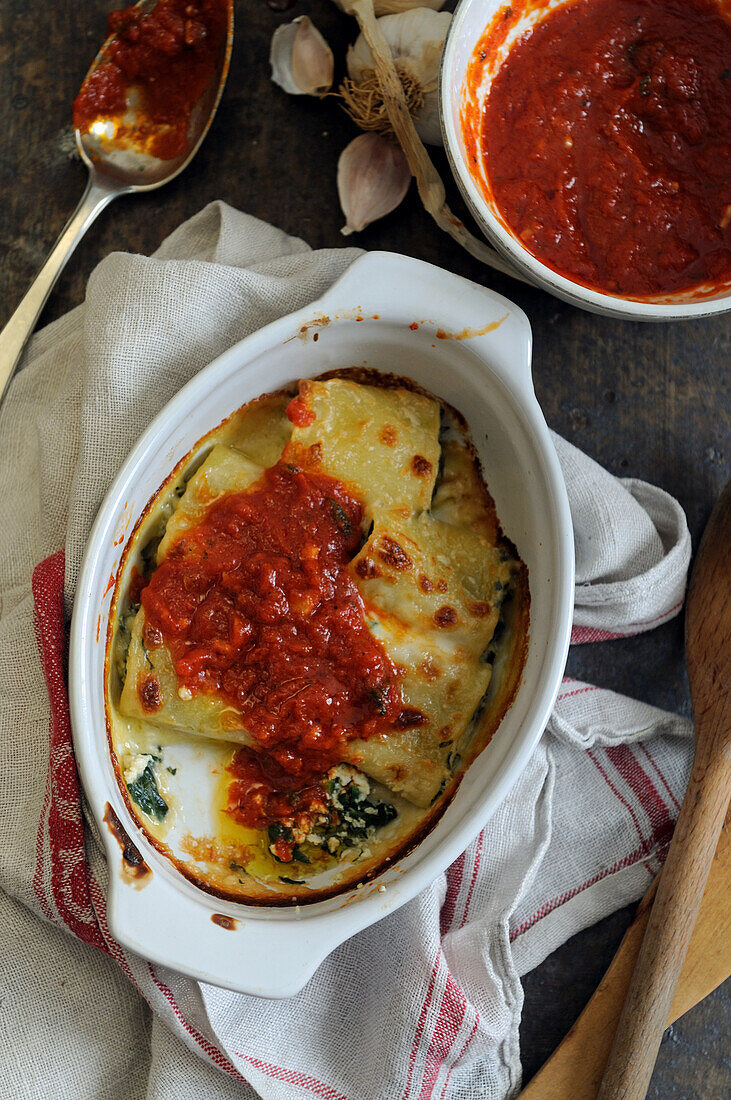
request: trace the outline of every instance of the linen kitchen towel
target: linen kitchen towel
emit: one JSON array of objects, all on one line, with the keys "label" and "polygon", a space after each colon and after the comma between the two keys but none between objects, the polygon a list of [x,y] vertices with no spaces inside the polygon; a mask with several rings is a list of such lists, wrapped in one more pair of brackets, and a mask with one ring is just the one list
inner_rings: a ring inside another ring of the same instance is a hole
[{"label": "linen kitchen towel", "polygon": [[[693,731],[688,721],[588,684],[565,681],[544,737],[513,791],[468,851],[418,898],[335,950],[300,994],[288,1001],[265,1001],[220,990],[150,964],[114,943],[105,921],[106,865],[93,823],[85,817],[72,751],[65,681],[66,629],[81,557],[96,511],[119,466],[148,422],[188,379],[225,349],[264,324],[317,298],[360,253],[354,249],[311,251],[303,242],[216,202],[174,233],[153,258],[113,253],[92,274],[85,304],[36,335],[0,415],[0,827],[0,933],[5,963],[0,972],[0,1097],[88,1100],[180,1100],[188,1097],[293,1100],[314,1095],[329,1100],[503,1100],[520,1086],[518,1031],[522,1002],[520,978],[571,935],[641,895],[662,863],[689,771]],[[570,496],[577,548],[575,643],[646,631],[676,614],[682,603],[690,554],[690,538],[682,511],[670,496],[643,482],[616,479],[559,437],[554,438]]]}]

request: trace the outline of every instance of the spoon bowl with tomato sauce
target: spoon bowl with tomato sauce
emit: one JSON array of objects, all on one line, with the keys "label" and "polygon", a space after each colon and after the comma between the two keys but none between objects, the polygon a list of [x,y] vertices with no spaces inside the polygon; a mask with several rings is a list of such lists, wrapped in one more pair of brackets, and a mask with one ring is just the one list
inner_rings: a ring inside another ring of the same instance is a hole
[{"label": "spoon bowl with tomato sauce", "polygon": [[233,7],[229,0],[142,0],[138,4],[110,12],[107,22],[108,36],[88,72],[72,107],[77,148],[89,167],[135,189],[151,189],[164,184],[184,169],[203,141],[220,100],[229,64],[232,36]]},{"label": "spoon bowl with tomato sauce", "polygon": [[708,315],[731,309],[731,2],[723,0],[462,0],[452,22],[442,62],[441,101],[445,142],[456,179],[486,237],[533,283],[578,306],[617,317],[660,321]]},{"label": "spoon bowl with tomato sauce", "polygon": [[174,178],[190,163],[207,134],[221,98],[228,72],[233,40],[233,0],[142,0],[136,5],[111,12],[108,18],[108,36],[85,78],[72,108],[77,149],[90,172],[85,192],[36,277],[0,335],[0,403],[20,361],[21,355],[56,281],[83,235],[106,206],[118,196],[157,189]]}]

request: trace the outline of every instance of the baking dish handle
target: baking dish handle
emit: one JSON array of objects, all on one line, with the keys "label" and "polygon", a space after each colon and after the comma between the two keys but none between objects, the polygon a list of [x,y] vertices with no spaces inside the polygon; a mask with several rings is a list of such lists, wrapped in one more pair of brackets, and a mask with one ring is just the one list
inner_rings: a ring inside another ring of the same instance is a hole
[{"label": "baking dish handle", "polygon": [[[509,299],[469,280],[425,262],[395,253],[375,251],[366,253],[354,262],[313,307],[321,315],[342,319],[355,313],[356,319],[388,321],[406,326],[416,334],[425,332],[434,339],[456,341],[472,350],[521,397],[535,399],[531,371],[532,335],[529,321],[522,309]],[[393,303],[393,314],[389,317],[389,306],[384,307],[384,301]]]},{"label": "baking dish handle", "polygon": [[123,820],[123,834],[143,859],[143,873],[124,865],[124,848],[114,830],[102,832],[110,871],[106,919],[112,935],[124,947],[147,960],[211,985],[219,984],[231,990],[270,999],[290,998],[300,992],[330,953],[344,941],[403,903],[399,881],[390,885],[388,897],[378,892],[377,883],[368,883],[358,894],[356,905],[342,899],[323,903],[321,908],[261,910],[203,895],[191,883],[182,883],[163,858],[129,824],[120,805],[118,821]]}]

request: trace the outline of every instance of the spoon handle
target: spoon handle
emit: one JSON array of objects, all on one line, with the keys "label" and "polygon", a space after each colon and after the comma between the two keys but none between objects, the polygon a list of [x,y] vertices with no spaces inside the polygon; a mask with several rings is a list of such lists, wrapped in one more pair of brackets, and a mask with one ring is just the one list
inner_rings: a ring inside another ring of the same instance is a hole
[{"label": "spoon handle", "polygon": [[624,1006],[597,1100],[644,1100],[679,974],[684,960],[731,795],[731,499],[730,481],[712,513],[699,549],[690,584],[686,609],[686,651],[695,726],[696,746],[694,764]]},{"label": "spoon handle", "polygon": [[90,176],[87,186],[76,210],[67,223],[38,274],[0,335],[0,403],[4,397],[9,383],[20,360],[24,348],[34,328],[47,299],[67,261],[86,230],[105,206],[120,193],[117,189],[101,186]]},{"label": "spoon handle", "polygon": [[[673,997],[694,928],[703,893],[728,807],[731,784],[731,770],[728,759],[696,760],[668,856],[660,877],[657,892],[598,1095],[597,1100],[645,1100],[661,1039],[666,1026]],[[726,707],[724,721],[729,722],[729,713]]]}]

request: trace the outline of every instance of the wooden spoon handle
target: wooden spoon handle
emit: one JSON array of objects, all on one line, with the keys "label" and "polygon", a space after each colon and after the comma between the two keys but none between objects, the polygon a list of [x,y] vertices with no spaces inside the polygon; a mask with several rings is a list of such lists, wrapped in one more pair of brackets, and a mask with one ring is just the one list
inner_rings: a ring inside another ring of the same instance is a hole
[{"label": "wooden spoon handle", "polygon": [[[598,1100],[644,1100],[668,1017],[673,995],[688,947],[731,793],[731,763],[728,752],[722,752],[696,760],[651,913],[598,1096]],[[717,707],[709,717],[713,723],[722,722],[728,732],[729,706]],[[704,734],[711,743],[726,740],[722,731],[705,729]],[[701,731],[697,720],[697,737],[701,741]]]},{"label": "wooden spoon handle", "polygon": [[[623,1004],[627,994],[659,882],[656,877],[640,903],[632,924],[625,934],[609,969],[579,1018],[551,1057],[520,1094],[521,1100],[596,1100]],[[731,907],[727,904],[731,891],[731,818],[729,814],[721,833],[696,924],[667,1022],[671,1024],[715,989],[731,975]]]}]

